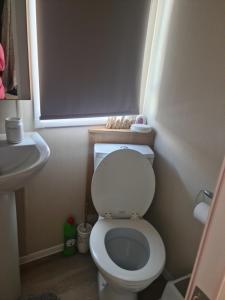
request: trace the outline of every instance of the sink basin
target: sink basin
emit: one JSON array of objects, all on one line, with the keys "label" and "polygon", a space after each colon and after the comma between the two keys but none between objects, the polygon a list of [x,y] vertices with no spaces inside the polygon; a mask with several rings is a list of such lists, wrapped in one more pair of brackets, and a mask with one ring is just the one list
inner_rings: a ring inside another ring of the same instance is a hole
[{"label": "sink basin", "polygon": [[39,170],[40,170],[47,161],[49,157],[50,153],[49,147],[39,134],[35,132],[25,133],[24,139],[21,143],[17,144],[11,144],[7,143],[5,135],[0,135],[0,192],[13,191],[17,189],[22,187],[27,181],[30,178]]},{"label": "sink basin", "polygon": [[27,181],[41,169],[47,161],[50,155],[50,151],[48,146],[41,136],[35,132],[28,133],[25,133],[24,140],[18,144],[11,144],[7,143],[5,135],[1,134],[0,137],[0,264],[1,268],[0,273],[0,299],[14,300],[19,299],[21,292],[20,274],[19,265],[18,237],[17,232],[17,220],[16,211],[15,190],[25,185]]}]

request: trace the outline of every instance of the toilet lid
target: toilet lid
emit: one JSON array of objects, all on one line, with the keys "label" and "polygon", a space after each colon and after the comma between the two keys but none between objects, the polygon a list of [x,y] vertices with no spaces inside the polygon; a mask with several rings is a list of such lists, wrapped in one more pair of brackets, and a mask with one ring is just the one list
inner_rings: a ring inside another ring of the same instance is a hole
[{"label": "toilet lid", "polygon": [[92,200],[97,211],[100,216],[105,216],[110,213],[113,218],[128,218],[137,213],[139,216],[143,216],[151,204],[154,195],[155,187],[155,176],[151,165],[148,159],[138,152],[130,149],[124,149],[115,151],[107,155],[99,164],[94,173],[91,186]]}]

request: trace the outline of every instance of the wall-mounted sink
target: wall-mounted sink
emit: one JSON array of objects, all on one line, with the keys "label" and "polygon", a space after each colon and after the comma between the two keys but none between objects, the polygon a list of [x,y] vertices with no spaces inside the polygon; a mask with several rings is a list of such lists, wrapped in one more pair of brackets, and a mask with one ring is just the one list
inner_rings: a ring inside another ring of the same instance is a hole
[{"label": "wall-mounted sink", "polygon": [[40,170],[47,161],[49,157],[50,153],[49,147],[43,139],[39,134],[35,132],[27,133],[26,132],[23,142],[16,144],[8,144],[6,140],[5,135],[0,135],[0,192],[13,191],[23,186],[31,176],[32,176],[39,170]]},{"label": "wall-mounted sink", "polygon": [[24,140],[18,144],[8,144],[5,135],[0,135],[0,299],[12,300],[16,300],[19,298],[21,288],[20,283],[19,260],[17,226],[15,195],[14,191],[19,188],[25,185],[27,181],[41,169],[47,161],[50,155],[50,151],[48,146],[41,136],[35,132],[25,133]]}]

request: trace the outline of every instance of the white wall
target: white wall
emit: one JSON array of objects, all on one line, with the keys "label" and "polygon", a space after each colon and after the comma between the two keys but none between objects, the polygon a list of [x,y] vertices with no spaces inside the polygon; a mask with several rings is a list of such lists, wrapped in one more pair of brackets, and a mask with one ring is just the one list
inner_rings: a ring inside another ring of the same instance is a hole
[{"label": "white wall", "polygon": [[[57,245],[63,242],[63,224],[68,215],[73,214],[77,223],[83,222],[85,196],[87,159],[88,147],[88,127],[69,127],[67,128],[51,128],[38,130],[39,134],[43,137],[50,147],[51,152],[50,159],[42,170],[26,185],[24,197],[17,202],[20,244],[20,254],[24,255],[53,246]],[[24,119],[25,130],[33,130],[32,111],[32,101],[23,101],[20,110],[20,114]]]},{"label": "white wall", "polygon": [[224,16],[225,4],[222,0],[213,1],[209,0],[200,0],[196,1],[184,0],[164,1],[160,0],[160,12],[163,16],[156,33],[151,61],[147,95],[143,112],[148,116],[149,121],[156,129],[156,141],[155,145],[156,155],[155,167],[157,184],[156,197],[152,208],[148,216],[153,224],[158,228],[165,242],[167,253],[167,270],[175,276],[181,275],[191,271],[202,232],[202,227],[192,216],[194,200],[199,190],[203,188],[214,189],[218,174],[225,152],[225,93],[224,86],[225,46],[224,34],[225,22]]},{"label": "white wall", "polygon": [[35,176],[26,186],[25,209],[26,212],[25,217],[24,238],[26,244],[22,246],[26,254],[30,253],[62,243],[63,231],[62,233],[63,224],[68,215],[73,214],[77,223],[83,222],[84,211],[85,191],[88,139],[87,128],[70,128],[46,129],[38,131],[48,144],[51,150],[51,156],[47,164],[40,173]]},{"label": "white wall", "polygon": [[[65,219],[69,214],[74,214],[77,222],[82,222],[84,214],[85,189],[88,145],[88,127],[75,127],[73,128],[61,128],[43,129],[38,131],[48,144],[51,150],[51,155],[49,160],[45,167],[26,185],[24,197],[20,197],[17,202],[20,244],[20,254],[23,255],[63,243],[63,234],[62,230]],[[16,116],[16,101],[0,101],[0,132],[5,133],[4,122],[6,117],[12,116]],[[23,118],[26,131],[33,130],[32,114],[32,101],[23,101],[20,113]]]},{"label": "white wall", "polygon": [[17,116],[16,109],[16,102],[12,100],[6,101],[2,100],[1,102],[0,100],[0,133],[5,133],[5,118],[10,117],[15,117]]}]

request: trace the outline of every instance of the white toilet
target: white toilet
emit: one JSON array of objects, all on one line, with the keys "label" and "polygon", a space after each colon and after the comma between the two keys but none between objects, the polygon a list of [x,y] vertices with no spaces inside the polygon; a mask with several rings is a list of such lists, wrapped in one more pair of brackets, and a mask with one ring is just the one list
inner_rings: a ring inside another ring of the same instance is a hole
[{"label": "white toilet", "polygon": [[95,169],[91,184],[92,200],[99,215],[99,219],[93,228],[90,238],[90,248],[93,259],[99,271],[99,300],[133,300],[137,299],[137,293],[145,288],[149,285],[159,276],[163,269],[165,262],[165,247],[159,234],[152,225],[142,218],[151,204],[155,189],[155,177],[152,165],[154,154],[148,146],[142,145],[96,144],[95,144],[94,153],[94,161]]}]

